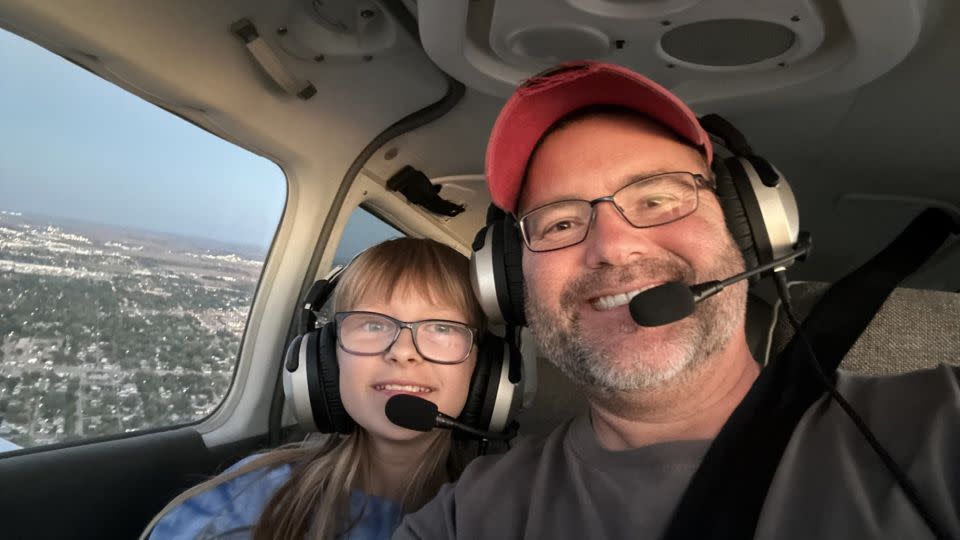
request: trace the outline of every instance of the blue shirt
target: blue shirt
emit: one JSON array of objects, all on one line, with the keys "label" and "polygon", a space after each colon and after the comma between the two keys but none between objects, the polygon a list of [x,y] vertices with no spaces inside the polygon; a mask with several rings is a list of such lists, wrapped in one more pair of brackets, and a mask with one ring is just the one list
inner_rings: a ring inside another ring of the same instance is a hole
[{"label": "blue shirt", "polygon": [[[253,527],[269,499],[290,478],[291,468],[288,464],[269,469],[256,470],[221,484],[209,490],[191,497],[165,515],[151,531],[150,540],[187,539],[224,539],[237,540],[250,538]],[[402,509],[399,503],[354,490],[351,494],[350,507],[351,517],[362,516],[343,538],[351,540],[388,539],[402,518]],[[232,466],[227,472],[234,470],[257,457],[251,456]]]}]

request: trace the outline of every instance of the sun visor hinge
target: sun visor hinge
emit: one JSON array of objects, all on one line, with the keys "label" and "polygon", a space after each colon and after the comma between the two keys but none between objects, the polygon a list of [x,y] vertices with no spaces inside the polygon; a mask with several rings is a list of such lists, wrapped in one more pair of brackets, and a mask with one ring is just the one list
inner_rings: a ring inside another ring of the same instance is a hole
[{"label": "sun visor hinge", "polygon": [[232,33],[241,39],[249,51],[260,66],[271,78],[277,85],[287,93],[303,100],[311,99],[317,92],[315,87],[309,80],[300,80],[284,65],[274,50],[260,35],[252,22],[247,17],[234,22],[231,26]]},{"label": "sun visor hinge", "polygon": [[421,207],[433,213],[449,217],[453,217],[465,211],[465,206],[444,199],[438,195],[442,186],[432,184],[425,174],[411,166],[407,165],[391,177],[387,182],[386,186],[388,190],[401,192],[408,201]]}]

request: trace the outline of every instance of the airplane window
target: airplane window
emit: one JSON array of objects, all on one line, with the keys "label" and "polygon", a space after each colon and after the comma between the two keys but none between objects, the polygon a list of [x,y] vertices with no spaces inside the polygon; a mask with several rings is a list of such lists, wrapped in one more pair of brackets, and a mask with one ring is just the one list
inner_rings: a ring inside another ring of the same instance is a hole
[{"label": "airplane window", "polygon": [[[388,239],[406,236],[402,232],[373,214],[361,207],[357,207],[352,213],[346,224],[334,257],[333,266],[346,265],[358,254],[365,249]],[[332,317],[330,302],[331,298],[320,309],[318,313],[318,319],[321,324],[329,321]]]},{"label": "airplane window", "polygon": [[0,436],[0,452],[201,421],[216,409],[230,386],[246,321],[263,264],[284,207],[287,179],[276,164],[219,138],[17,36],[0,30],[0,154]]},{"label": "airplane window", "polygon": [[351,215],[344,229],[334,257],[333,265],[347,264],[351,259],[365,249],[389,239],[404,236],[402,232],[373,214],[359,206]]}]

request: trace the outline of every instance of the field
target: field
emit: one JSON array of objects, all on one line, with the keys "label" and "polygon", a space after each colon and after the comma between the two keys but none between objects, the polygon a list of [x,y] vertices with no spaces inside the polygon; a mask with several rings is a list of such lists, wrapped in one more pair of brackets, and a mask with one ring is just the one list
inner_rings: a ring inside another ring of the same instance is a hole
[{"label": "field", "polygon": [[102,226],[4,212],[0,214],[0,438],[25,447],[184,423],[203,418],[215,409],[230,386],[247,315],[263,262],[263,254],[254,249]]}]

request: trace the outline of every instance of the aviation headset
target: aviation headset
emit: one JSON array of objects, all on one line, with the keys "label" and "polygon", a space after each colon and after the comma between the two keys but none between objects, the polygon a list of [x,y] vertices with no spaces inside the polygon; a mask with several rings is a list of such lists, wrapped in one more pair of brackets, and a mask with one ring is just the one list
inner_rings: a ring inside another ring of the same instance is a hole
[{"label": "aviation headset", "polygon": [[[340,396],[336,321],[322,322],[315,314],[331,297],[345,267],[337,267],[327,277],[313,284],[305,299],[299,319],[299,335],[287,346],[282,371],[282,380],[285,397],[291,405],[297,421],[304,430],[317,432],[348,434],[354,431],[355,423],[346,410]],[[523,392],[520,367],[522,360],[518,349],[506,340],[481,329],[476,366],[472,375],[466,402],[458,420],[481,431],[502,432],[511,426],[522,404]]]},{"label": "aviation headset", "polygon": [[[715,156],[711,166],[717,182],[716,194],[722,208],[727,226],[742,253],[747,270],[792,252],[799,237],[799,215],[795,198],[787,181],[779,171],[765,159],[755,154],[740,131],[720,116],[708,114],[699,121],[714,143]],[[487,218],[487,225],[479,231],[474,241],[471,262],[471,279],[478,298],[491,323],[526,326],[523,299],[523,281],[521,267],[523,244],[515,217],[491,205]]]}]

